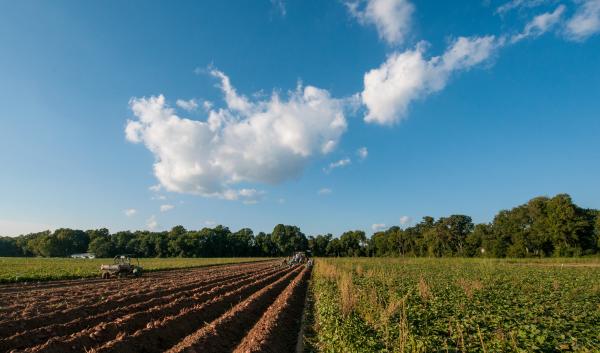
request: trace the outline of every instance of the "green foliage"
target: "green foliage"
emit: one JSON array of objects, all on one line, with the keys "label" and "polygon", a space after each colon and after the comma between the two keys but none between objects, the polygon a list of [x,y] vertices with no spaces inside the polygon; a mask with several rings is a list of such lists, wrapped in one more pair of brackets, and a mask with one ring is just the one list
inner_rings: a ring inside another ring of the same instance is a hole
[{"label": "green foliage", "polygon": [[277,247],[280,254],[285,255],[291,255],[295,251],[306,250],[308,246],[308,242],[305,236],[298,227],[279,224],[273,229],[273,232],[271,234],[271,238],[273,242]]},{"label": "green foliage", "polygon": [[187,230],[182,226],[176,226],[167,232],[124,231],[111,234],[106,228],[86,231],[66,229],[29,234],[14,238],[0,237],[0,256],[29,256],[58,257],[88,251],[100,256],[110,257],[119,254],[132,254],[143,257],[220,257],[253,256],[288,256],[296,251],[311,250],[315,256],[338,257],[382,256],[397,257],[509,257],[514,258],[553,257],[570,257],[595,254],[600,250],[600,220],[599,211],[580,208],[565,194],[559,194],[552,198],[538,197],[512,209],[500,211],[490,224],[474,224],[468,215],[452,215],[437,219],[427,216],[413,226],[402,228],[395,226],[381,232],[376,232],[369,240],[363,231],[358,230],[348,231],[335,238],[331,234],[306,237],[297,226],[277,224],[271,233],[254,233],[250,228],[244,228],[235,232],[221,225],[199,230]]},{"label": "green foliage", "polygon": [[112,256],[114,252],[114,247],[113,243],[109,237],[105,236],[98,236],[93,239],[90,243],[89,247],[89,251],[95,255],[100,258],[106,258]]},{"label": "green foliage", "polygon": [[204,228],[198,231],[187,230],[182,226],[173,227],[169,232],[123,231],[112,234],[106,229],[89,230],[85,232],[79,230],[59,229],[54,232],[46,231],[12,238],[0,236],[0,256],[22,256],[67,257],[75,253],[90,252],[99,257],[110,257],[120,254],[129,254],[141,257],[217,257],[288,256],[294,251],[307,250],[308,240],[298,227],[286,225],[277,225],[272,234],[259,233],[256,237],[251,229],[245,228],[233,233],[226,227],[220,225],[213,228]]},{"label": "green foliage", "polygon": [[600,347],[600,307],[600,259],[567,260],[563,258],[539,260],[457,259],[357,259],[353,258],[327,259],[321,258],[316,261],[312,287],[314,298],[316,345],[319,351],[326,352],[547,352],[561,351],[594,352]]},{"label": "green foliage", "polygon": [[[112,258],[99,259],[41,258],[40,257],[34,258],[0,257],[0,283],[13,282],[71,279],[89,277],[98,277],[100,265],[114,262]],[[182,258],[172,258],[164,259],[152,258],[148,259],[144,258],[139,260],[145,272],[159,270],[180,268],[197,267],[220,264],[236,263],[262,260],[264,258],[204,258],[200,259]]]}]

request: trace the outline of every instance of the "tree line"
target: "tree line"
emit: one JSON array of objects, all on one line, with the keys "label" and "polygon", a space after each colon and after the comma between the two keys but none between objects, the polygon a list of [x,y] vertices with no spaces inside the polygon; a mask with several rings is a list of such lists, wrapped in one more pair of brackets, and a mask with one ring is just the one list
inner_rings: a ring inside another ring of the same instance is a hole
[{"label": "tree line", "polygon": [[362,230],[347,231],[335,238],[332,234],[307,236],[296,226],[279,224],[269,233],[260,232],[256,235],[249,227],[234,232],[223,226],[198,230],[187,230],[182,226],[175,226],[169,231],[158,232],[142,231],[122,231],[111,234],[106,228],[83,231],[66,228],[12,237],[0,237],[0,256],[25,256],[64,257],[75,253],[92,252],[98,257],[111,257],[117,254],[131,254],[141,257],[268,257],[287,256],[296,251],[310,250],[314,256],[421,256],[438,257],[451,256],[474,257],[534,257],[591,255],[600,253],[600,210],[579,208],[566,193],[550,197],[538,197],[512,209],[500,211],[490,223],[474,224],[470,216],[462,215],[453,215],[436,219],[427,216],[413,226],[402,228],[397,226],[372,234],[369,239]]}]

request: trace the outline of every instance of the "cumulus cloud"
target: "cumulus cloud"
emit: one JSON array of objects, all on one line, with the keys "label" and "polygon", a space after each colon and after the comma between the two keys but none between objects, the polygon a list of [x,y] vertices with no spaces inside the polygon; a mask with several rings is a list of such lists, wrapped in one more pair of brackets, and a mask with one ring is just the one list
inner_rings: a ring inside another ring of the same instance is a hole
[{"label": "cumulus cloud", "polygon": [[317,194],[320,195],[328,195],[332,193],[332,189],[328,188],[320,188],[322,189],[318,190]]},{"label": "cumulus cloud", "polygon": [[157,229],[158,227],[158,223],[155,216],[153,214],[147,221],[146,225],[148,230],[153,231]]},{"label": "cumulus cloud", "polygon": [[251,100],[237,92],[226,75],[218,70],[212,70],[211,75],[219,79],[219,87],[223,93],[226,107],[218,109],[209,108],[207,121],[192,120],[178,116],[162,95],[130,99],[130,106],[135,118],[128,121],[125,130],[127,140],[134,143],[143,143],[155,156],[154,173],[160,184],[167,191],[228,199],[253,200],[259,193],[235,188],[238,183],[278,183],[300,175],[308,162],[317,156],[327,154],[335,148],[347,126],[342,101],[332,98],[328,91],[311,86],[299,86],[285,98],[274,92],[269,98]]},{"label": "cumulus cloud", "polygon": [[400,221],[400,225],[407,225],[411,223],[412,221],[412,217],[404,215],[405,216],[401,216],[399,220]]},{"label": "cumulus cloud", "polygon": [[129,208],[131,209],[126,209],[123,211],[124,213],[127,217],[131,217],[135,215],[137,212],[137,210],[133,208]]},{"label": "cumulus cloud", "polygon": [[377,232],[385,230],[387,228],[385,224],[381,223],[374,223],[376,224],[372,224],[371,228],[373,232]]},{"label": "cumulus cloud", "polygon": [[579,6],[573,16],[567,21],[565,28],[565,33],[568,38],[575,41],[582,41],[595,34],[600,31],[600,0],[584,0],[579,2]]},{"label": "cumulus cloud", "polygon": [[350,164],[351,164],[351,159],[346,157],[347,158],[344,158],[335,162],[330,163],[325,169],[324,167],[324,172],[328,173],[337,168],[342,168]]},{"label": "cumulus cloud", "polygon": [[406,38],[411,28],[411,20],[414,10],[414,6],[407,0],[356,0],[346,2],[346,5],[351,15],[357,19],[362,25],[375,25],[380,38],[384,40],[389,44],[401,44]]},{"label": "cumulus cloud", "polygon": [[181,108],[189,112],[196,110],[198,108],[198,104],[196,100],[194,99],[187,100],[177,99],[176,101],[176,105]]},{"label": "cumulus cloud", "polygon": [[356,153],[360,160],[365,160],[368,156],[368,151],[367,147],[362,147],[358,149]]},{"label": "cumulus cloud", "polygon": [[539,36],[543,34],[559,23],[564,12],[566,7],[564,5],[560,5],[552,12],[545,13],[534,17],[529,23],[527,23],[522,33],[520,33],[511,37],[511,42],[515,43],[519,41],[528,37],[535,37]]},{"label": "cumulus cloud", "polygon": [[160,212],[166,212],[171,210],[174,209],[175,206],[170,204],[164,204],[160,206]]},{"label": "cumulus cloud", "polygon": [[380,67],[369,71],[364,76],[364,89],[361,94],[362,100],[368,111],[364,120],[369,123],[374,123],[384,125],[391,125],[400,121],[405,115],[409,105],[412,101],[426,96],[444,88],[451,75],[457,71],[466,70],[489,59],[495,51],[504,43],[503,39],[491,35],[480,37],[460,37],[453,42],[442,55],[427,59],[423,56],[428,45],[424,42],[419,43],[415,49],[392,53]]}]

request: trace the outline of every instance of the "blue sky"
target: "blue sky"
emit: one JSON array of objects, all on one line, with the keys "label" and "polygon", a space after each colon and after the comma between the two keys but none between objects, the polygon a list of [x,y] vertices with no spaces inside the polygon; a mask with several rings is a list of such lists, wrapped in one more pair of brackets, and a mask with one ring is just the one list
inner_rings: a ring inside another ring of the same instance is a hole
[{"label": "blue sky", "polygon": [[194,229],[217,224],[268,232],[277,223],[297,224],[308,234],[376,229],[416,221],[427,214],[436,217],[459,213],[471,215],[476,222],[489,222],[498,210],[513,207],[535,196],[569,193],[580,206],[600,208],[600,64],[600,1],[543,0],[465,1],[364,0],[360,1],[266,0],[262,1],[101,1],[1,1],[0,9],[0,235],[10,235],[52,228],[167,229],[177,224]]}]

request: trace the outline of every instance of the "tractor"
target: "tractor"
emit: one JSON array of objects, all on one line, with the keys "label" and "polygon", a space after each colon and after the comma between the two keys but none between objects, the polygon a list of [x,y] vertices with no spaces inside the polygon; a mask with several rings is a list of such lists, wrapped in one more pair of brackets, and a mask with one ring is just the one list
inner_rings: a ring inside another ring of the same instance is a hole
[{"label": "tractor", "polygon": [[135,257],[136,264],[131,264],[131,255],[118,255],[114,257],[113,264],[109,265],[101,265],[100,270],[102,273],[102,278],[107,279],[111,277],[111,276],[122,277],[132,276],[137,277],[141,276],[143,268],[139,264],[139,259]]}]

